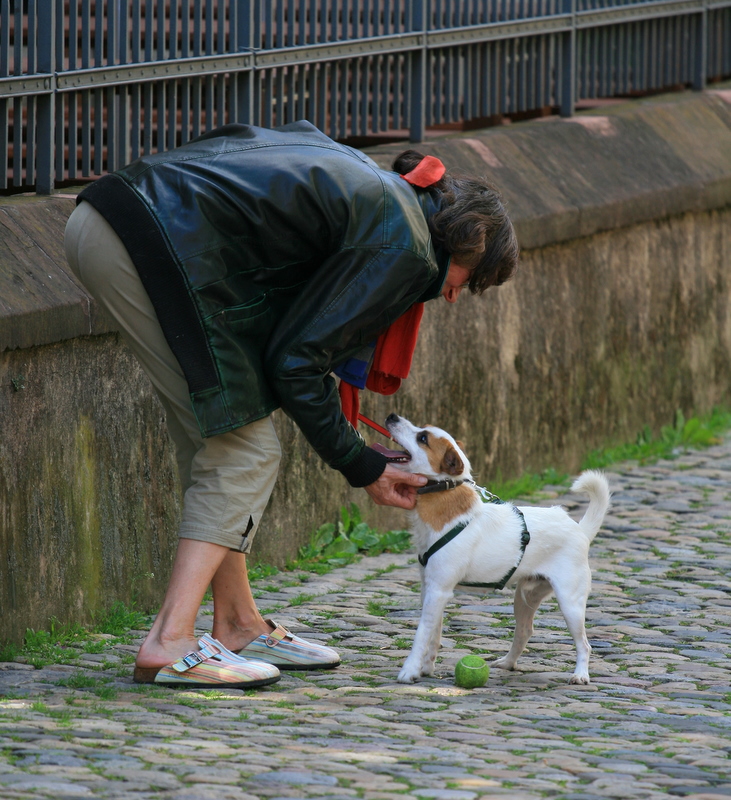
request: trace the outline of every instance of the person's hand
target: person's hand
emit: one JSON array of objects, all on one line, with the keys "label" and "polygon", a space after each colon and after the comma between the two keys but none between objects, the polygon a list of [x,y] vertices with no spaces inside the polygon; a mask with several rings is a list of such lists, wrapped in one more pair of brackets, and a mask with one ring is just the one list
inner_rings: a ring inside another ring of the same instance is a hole
[{"label": "person's hand", "polygon": [[422,475],[405,472],[388,463],[380,478],[364,488],[374,502],[379,505],[386,505],[409,510],[415,507],[417,495],[416,490],[427,483],[427,478]]}]

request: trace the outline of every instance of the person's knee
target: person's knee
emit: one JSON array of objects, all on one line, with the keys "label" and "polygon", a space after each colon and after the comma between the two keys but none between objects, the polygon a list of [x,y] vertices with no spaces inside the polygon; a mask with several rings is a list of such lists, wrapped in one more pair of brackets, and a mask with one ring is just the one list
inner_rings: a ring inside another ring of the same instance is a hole
[{"label": "person's knee", "polygon": [[64,236],[64,249],[67,261],[71,271],[80,280],[78,257],[78,235],[79,221],[78,206],[68,219],[65,229]]},{"label": "person's knee", "polygon": [[273,441],[269,443],[269,450],[272,460],[277,468],[278,468],[280,462],[282,457],[282,450],[281,445],[278,438],[275,436]]},{"label": "person's knee", "polygon": [[258,446],[267,459],[267,463],[272,465],[273,469],[277,470],[282,457],[282,448],[271,417],[266,417],[253,423],[252,426],[255,430],[256,434],[256,441]]}]

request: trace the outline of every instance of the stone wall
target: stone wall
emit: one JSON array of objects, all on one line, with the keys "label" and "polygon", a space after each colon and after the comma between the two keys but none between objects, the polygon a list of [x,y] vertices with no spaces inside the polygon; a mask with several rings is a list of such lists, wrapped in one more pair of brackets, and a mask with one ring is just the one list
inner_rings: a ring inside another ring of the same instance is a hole
[{"label": "stone wall", "polygon": [[158,602],[170,568],[179,503],[178,492],[172,469],[171,450],[159,404],[147,388],[134,359],[113,333],[3,353],[0,363],[0,418],[4,421],[0,445],[0,608],[0,636],[20,639],[27,627],[44,628],[50,617],[88,621],[93,612],[109,607],[115,600],[138,601],[146,609]]},{"label": "stone wall", "polygon": [[85,292],[66,269],[62,245],[65,222],[74,206],[73,198],[22,198],[0,200],[0,569],[0,639],[21,639],[27,628],[44,629],[53,615],[62,621],[90,622],[92,615],[119,600],[149,609],[158,603],[170,570],[180,503],[170,444],[160,407],[136,361],[99,315]]},{"label": "stone wall", "polygon": [[[363,396],[363,412],[378,419],[395,410],[419,423],[438,423],[463,440],[481,482],[549,467],[574,471],[589,448],[630,439],[647,423],[656,428],[671,421],[678,407],[689,416],[731,402],[731,106],[724,91],[669,96],[611,107],[608,111],[431,139],[419,149],[438,155],[452,168],[486,174],[501,188],[517,227],[523,251],[520,273],[512,282],[479,298],[462,297],[455,308],[440,301],[428,303],[411,377],[395,397]],[[63,264],[62,227],[74,200],[57,197],[0,200],[0,609],[0,638],[19,638],[27,627],[42,628],[53,614],[62,620],[85,620],[118,598],[150,609],[159,601],[169,571],[179,509],[172,456],[157,401],[139,368]],[[342,502],[357,501],[374,525],[402,527],[401,511],[373,508],[362,491],[347,489],[340,475],[321,465],[284,414],[274,416],[285,451],[280,479],[255,544],[254,559],[283,564],[318,524],[335,517]],[[385,167],[402,147],[388,144],[368,152]]]}]

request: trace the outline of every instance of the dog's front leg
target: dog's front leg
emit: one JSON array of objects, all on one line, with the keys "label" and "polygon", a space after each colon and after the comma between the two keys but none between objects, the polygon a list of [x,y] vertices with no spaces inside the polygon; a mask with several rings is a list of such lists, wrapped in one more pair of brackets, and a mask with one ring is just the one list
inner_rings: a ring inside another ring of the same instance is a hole
[{"label": "dog's front leg", "polygon": [[416,633],[412,650],[406,660],[397,680],[402,683],[414,683],[422,676],[427,676],[433,673],[435,660],[441,638],[441,630],[445,606],[454,593],[450,590],[446,591],[434,585],[426,584],[423,594],[423,601],[420,621]]}]

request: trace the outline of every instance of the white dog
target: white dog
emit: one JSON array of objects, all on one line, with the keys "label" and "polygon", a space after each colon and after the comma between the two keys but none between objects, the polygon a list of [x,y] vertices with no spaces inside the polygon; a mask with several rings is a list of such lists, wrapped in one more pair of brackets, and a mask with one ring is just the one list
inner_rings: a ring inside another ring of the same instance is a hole
[{"label": "white dog", "polygon": [[441,429],[431,426],[419,428],[392,413],[385,422],[393,439],[406,452],[398,452],[377,446],[397,467],[432,479],[420,492],[412,518],[412,530],[421,565],[422,611],[413,647],[397,679],[408,684],[432,673],[440,643],[444,608],[457,585],[503,588],[506,584],[516,587],[514,602],[516,629],[510,652],[491,666],[512,670],[533,631],[533,619],[540,602],[554,592],[577,649],[576,667],[569,683],[589,684],[588,662],[591,650],[585,632],[585,610],[591,583],[588,555],[590,543],[598,532],[609,507],[610,495],[607,479],[599,472],[585,471],[573,484],[572,491],[585,491],[591,499],[586,513],[578,524],[561,508],[517,507],[502,501],[474,484],[462,445]]}]

